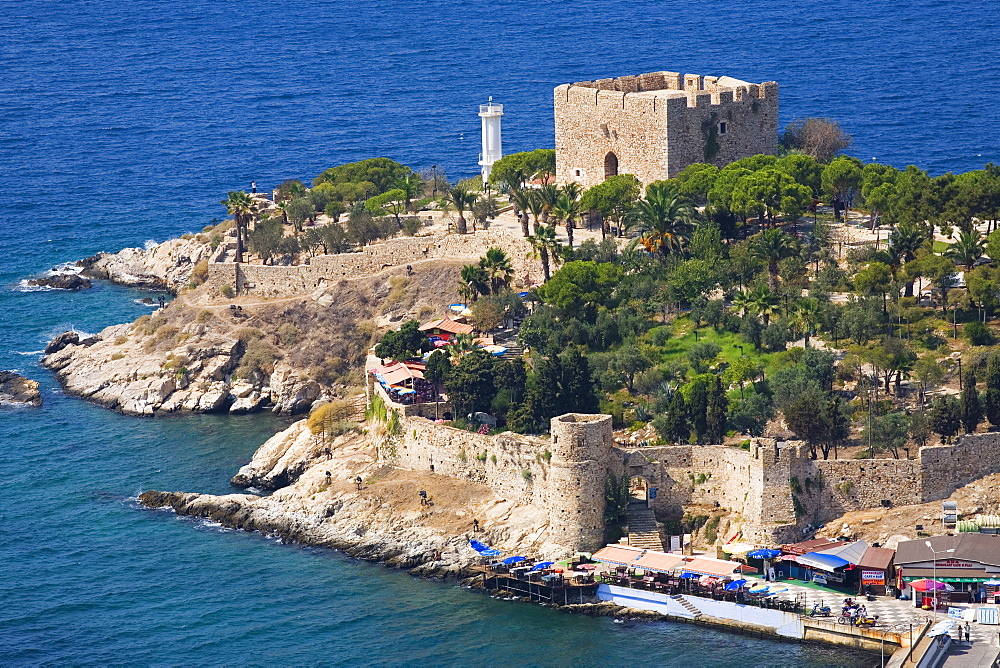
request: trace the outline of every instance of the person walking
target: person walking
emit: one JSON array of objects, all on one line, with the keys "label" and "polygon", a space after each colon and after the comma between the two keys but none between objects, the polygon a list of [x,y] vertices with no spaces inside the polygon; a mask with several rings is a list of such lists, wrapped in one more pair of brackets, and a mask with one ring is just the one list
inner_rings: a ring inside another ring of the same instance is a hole
[{"label": "person walking", "polygon": [[965,624],[964,628],[965,640],[967,644],[971,644],[971,634],[970,625],[968,621]]}]

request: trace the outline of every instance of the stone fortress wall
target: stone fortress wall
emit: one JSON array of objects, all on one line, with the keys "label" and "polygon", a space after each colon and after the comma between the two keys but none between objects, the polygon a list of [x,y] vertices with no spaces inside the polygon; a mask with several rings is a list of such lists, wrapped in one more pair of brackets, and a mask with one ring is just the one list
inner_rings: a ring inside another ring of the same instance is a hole
[{"label": "stone fortress wall", "polygon": [[763,153],[775,154],[777,147],[778,113],[778,84],[774,82],[754,84],[731,78],[669,72],[654,72],[639,75],[560,85],[554,89],[556,180],[563,183],[575,181],[584,187],[593,186],[613,174],[633,174],[645,185],[653,181],[673,177],[690,164],[705,162],[722,166],[737,159]]},{"label": "stone fortress wall", "polygon": [[507,253],[515,270],[515,282],[520,282],[528,275],[535,279],[541,276],[540,265],[530,258],[532,250],[528,241],[505,231],[488,229],[464,235],[456,234],[393,238],[365,246],[358,252],[316,256],[309,259],[309,264],[289,266],[254,265],[224,261],[229,255],[230,248],[222,248],[209,266],[208,284],[210,290],[217,292],[225,285],[233,287],[237,293],[265,297],[280,297],[309,294],[321,288],[333,286],[341,280],[372,275],[386,269],[436,259],[452,259],[466,262],[477,260],[492,246],[502,247]]},{"label": "stone fortress wall", "polygon": [[922,447],[915,459],[812,460],[804,443],[752,438],[749,450],[719,445],[620,447],[614,444],[610,416],[570,414],[553,418],[549,439],[508,433],[485,436],[448,427],[418,416],[403,416],[403,434],[392,456],[395,465],[445,475],[486,484],[504,499],[535,506],[548,517],[546,540],[560,546],[567,553],[594,550],[604,542],[605,487],[609,475],[641,478],[658,491],[649,504],[660,518],[680,518],[686,505],[696,504],[728,510],[741,522],[742,540],[765,543],[799,540],[806,524],[826,523],[848,511],[927,502],[946,498],[957,488],[990,473],[1000,472],[1000,433],[966,435],[953,444]]}]

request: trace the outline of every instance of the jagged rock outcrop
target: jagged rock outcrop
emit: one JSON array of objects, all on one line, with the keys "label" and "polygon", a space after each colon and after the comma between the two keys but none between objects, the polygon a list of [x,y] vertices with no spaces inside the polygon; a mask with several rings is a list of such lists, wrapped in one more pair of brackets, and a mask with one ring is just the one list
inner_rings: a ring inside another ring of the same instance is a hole
[{"label": "jagged rock outcrop", "polygon": [[42,401],[38,382],[26,378],[12,371],[0,371],[0,405],[7,405],[40,406]]},{"label": "jagged rock outcrop", "polygon": [[62,273],[28,280],[27,285],[33,287],[46,287],[63,290],[74,291],[91,288],[92,284],[90,280],[75,273]]},{"label": "jagged rock outcrop", "polygon": [[88,277],[108,280],[128,286],[177,292],[179,288],[189,283],[193,269],[203,259],[208,260],[214,252],[210,241],[201,234],[186,238],[171,239],[147,248],[127,248],[115,253],[101,253],[78,261],[76,265],[83,268],[82,273]]},{"label": "jagged rock outcrop", "polygon": [[[183,515],[206,517],[225,526],[262,533],[305,544],[339,549],[353,556],[405,568],[418,575],[443,577],[464,574],[468,565],[480,559],[467,542],[473,537],[512,553],[539,554],[539,539],[547,520],[533,509],[499,497],[483,484],[433,474],[379,466],[371,439],[378,440],[369,426],[368,435],[351,432],[326,443],[312,435],[303,419],[268,440],[232,480],[235,485],[277,490],[271,495],[234,494],[219,496],[179,492],[148,491],[140,495],[140,502],[150,508],[169,508]],[[417,490],[427,491],[429,505],[421,505]],[[483,531],[473,534],[473,519],[480,521]],[[360,490],[355,483],[358,477],[364,480]]]}]

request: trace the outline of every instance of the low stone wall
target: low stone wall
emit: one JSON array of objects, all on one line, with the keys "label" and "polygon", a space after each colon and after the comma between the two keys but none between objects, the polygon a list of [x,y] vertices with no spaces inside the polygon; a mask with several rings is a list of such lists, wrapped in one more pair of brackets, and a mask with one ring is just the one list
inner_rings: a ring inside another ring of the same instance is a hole
[{"label": "low stone wall", "polygon": [[471,261],[478,259],[491,247],[497,246],[505,249],[515,271],[515,282],[521,283],[528,275],[534,281],[541,277],[540,263],[530,258],[532,251],[529,241],[501,229],[491,229],[463,235],[456,234],[394,238],[371,244],[356,252],[317,256],[308,259],[308,264],[285,266],[255,265],[216,261],[209,264],[209,276],[206,282],[217,291],[227,284],[237,289],[239,293],[270,297],[308,294],[320,288],[334,285],[341,280],[373,275],[387,268],[402,266],[433,259],[449,259]]},{"label": "low stone wall", "polygon": [[1000,433],[993,433],[964,435],[953,445],[943,445],[927,446],[920,449],[919,457],[921,465],[920,478],[923,502],[946,498],[960,487],[986,475],[1000,471]]}]

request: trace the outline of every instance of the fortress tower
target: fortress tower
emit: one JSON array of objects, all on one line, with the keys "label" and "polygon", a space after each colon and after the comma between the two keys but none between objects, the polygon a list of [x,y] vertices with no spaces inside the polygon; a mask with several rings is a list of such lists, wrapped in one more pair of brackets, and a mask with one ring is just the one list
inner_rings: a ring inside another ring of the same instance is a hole
[{"label": "fortress tower", "polygon": [[613,440],[612,419],[610,415],[590,414],[565,414],[551,419],[551,458],[548,484],[549,524],[550,540],[561,546],[569,553],[580,551],[593,551],[604,545],[605,531],[604,515],[606,482]]},{"label": "fortress tower", "polygon": [[560,85],[554,90],[556,180],[563,183],[574,181],[587,188],[617,174],[633,174],[645,185],[653,181],[674,177],[687,166],[696,163],[711,163],[720,166],[750,155],[776,152],[778,121],[778,85],[774,82],[755,84],[728,77],[705,76],[672,72],[655,72],[640,75]]}]

